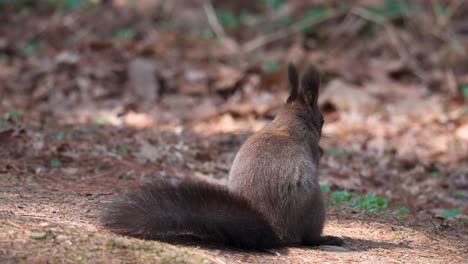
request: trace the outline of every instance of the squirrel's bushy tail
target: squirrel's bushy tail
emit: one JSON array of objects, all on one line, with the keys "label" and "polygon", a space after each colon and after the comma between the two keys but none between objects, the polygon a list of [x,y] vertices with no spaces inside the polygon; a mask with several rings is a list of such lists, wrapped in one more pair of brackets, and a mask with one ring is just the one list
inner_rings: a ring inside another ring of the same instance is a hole
[{"label": "squirrel's bushy tail", "polygon": [[266,219],[258,212],[243,198],[230,192],[226,187],[200,182],[185,181],[174,184],[164,181],[149,185],[138,191],[127,194],[110,204],[102,219],[104,226],[113,232],[138,238],[174,242],[190,242],[201,241],[209,244],[257,250],[280,247],[282,243]]}]

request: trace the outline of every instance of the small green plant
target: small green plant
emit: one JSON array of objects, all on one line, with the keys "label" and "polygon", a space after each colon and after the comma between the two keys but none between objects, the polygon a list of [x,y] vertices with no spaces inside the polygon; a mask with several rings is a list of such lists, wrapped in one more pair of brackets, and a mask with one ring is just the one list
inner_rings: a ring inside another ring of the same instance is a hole
[{"label": "small green plant", "polygon": [[[344,191],[338,191],[332,192],[329,196],[331,200],[330,205],[339,207],[343,207],[345,209],[343,206],[358,210],[365,211],[371,215],[378,215],[384,212],[388,207],[388,203],[387,199],[379,197],[374,194],[371,194],[363,196],[357,197],[352,193],[348,191],[342,190]],[[343,210],[344,214],[347,210]],[[405,210],[404,208],[400,210]]]},{"label": "small green plant", "polygon": [[294,22],[292,17],[288,15],[287,15],[280,17],[280,19],[279,20],[282,25],[286,26],[290,26]]},{"label": "small green plant", "polygon": [[464,97],[468,98],[468,85],[463,85],[461,88],[461,93]]},{"label": "small green plant", "polygon": [[398,212],[405,214],[407,214],[411,213],[411,210],[409,208],[402,206],[401,205],[398,209]]},{"label": "small green plant", "polygon": [[130,28],[122,28],[115,31],[114,36],[115,37],[121,39],[127,40],[131,39],[135,37],[137,33],[134,29]]},{"label": "small green plant", "polygon": [[128,150],[125,146],[121,145],[119,147],[119,152],[120,152],[122,156],[126,156],[128,154]]},{"label": "small green plant", "polygon": [[1,5],[11,4],[16,2],[19,0],[0,0],[0,5]]},{"label": "small green plant", "polygon": [[326,185],[322,185],[320,186],[323,193],[325,193],[325,194],[330,192],[330,186]]},{"label": "small green plant", "polygon": [[50,165],[53,167],[59,167],[63,165],[63,164],[61,160],[57,158],[54,158],[50,161]]},{"label": "small green plant", "polygon": [[64,140],[65,136],[65,133],[63,132],[58,132],[56,135],[56,139],[60,141]]},{"label": "small green plant", "polygon": [[5,116],[7,120],[9,120],[18,121],[24,117],[24,113],[23,113],[19,111],[12,110],[12,111],[7,112],[6,116]]},{"label": "small green plant", "polygon": [[280,9],[284,6],[285,2],[285,0],[263,0],[264,4],[268,7],[274,10],[276,10]]},{"label": "small green plant", "polygon": [[388,201],[386,199],[379,197],[374,194],[369,194],[369,195],[361,197],[352,204],[352,207],[362,210],[364,210],[370,214],[372,215],[376,215],[380,214],[387,209],[388,205]]},{"label": "small green plant", "polygon": [[274,73],[279,71],[281,67],[280,63],[276,61],[272,60],[267,60],[264,65],[265,72],[268,73]]},{"label": "small green plant", "polygon": [[28,184],[32,184],[33,182],[33,178],[31,177],[27,177],[26,180],[27,185]]},{"label": "small green plant", "polygon": [[0,53],[0,60],[1,62],[6,64],[10,62],[11,59],[9,55],[4,53]]},{"label": "small green plant", "polygon": [[95,123],[99,125],[107,125],[111,123],[110,119],[107,117],[96,117],[95,119]]},{"label": "small green plant", "polygon": [[314,28],[313,24],[331,15],[332,10],[331,10],[327,8],[315,8],[313,9],[312,9],[298,22],[301,29],[306,33],[311,33],[315,31],[315,26]]},{"label": "small green plant", "polygon": [[71,10],[86,7],[92,7],[94,6],[94,2],[89,0],[63,0],[63,8],[67,10]]},{"label": "small green plant", "polygon": [[134,179],[129,175],[125,173],[123,175],[122,173],[119,177],[119,179],[124,180],[128,180],[126,181],[131,180]]},{"label": "small green plant", "polygon": [[213,38],[214,36],[213,32],[209,29],[205,28],[206,29],[192,28],[190,32],[192,37],[197,38],[202,38],[208,40]]},{"label": "small green plant", "polygon": [[376,8],[370,7],[366,8],[366,10],[376,16],[380,17],[384,19],[394,19],[402,16],[406,13],[409,13],[414,10],[415,6],[411,3],[409,1],[393,0],[385,0],[384,5],[380,8]]},{"label": "small green plant", "polygon": [[436,5],[435,6],[435,11],[437,15],[438,16],[442,17],[446,17],[450,14],[449,7],[444,5],[438,4]]},{"label": "small green plant", "polygon": [[331,193],[330,197],[331,197],[333,201],[332,204],[338,206],[350,201],[354,196],[355,195],[347,191],[334,191],[336,192]]},{"label": "small green plant", "polygon": [[13,183],[17,183],[19,180],[18,176],[17,175],[13,175],[11,179],[11,180]]},{"label": "small green plant", "polygon": [[240,25],[241,24],[240,21],[232,12],[223,10],[217,10],[216,13],[216,15],[222,26],[228,29],[237,29]]},{"label": "small green plant", "polygon": [[334,157],[336,158],[340,158],[344,156],[345,154],[341,151],[338,150],[334,148],[328,148],[328,153]]},{"label": "small green plant", "polygon": [[5,127],[11,125],[11,123],[6,120],[2,119],[0,119],[0,127]]},{"label": "small green plant", "polygon": [[31,57],[35,56],[39,54],[42,48],[42,44],[38,41],[30,41],[32,42],[28,42],[24,48],[23,52],[27,57]]},{"label": "small green plant", "polygon": [[429,171],[429,176],[433,178],[437,178],[441,176],[441,173],[438,171],[431,171],[430,173]]},{"label": "small green plant", "polygon": [[56,7],[60,9],[68,11],[73,10],[85,8],[93,8],[97,5],[94,1],[90,0],[46,0],[47,4],[52,7]]},{"label": "small green plant", "polygon": [[442,217],[445,219],[448,219],[453,218],[461,214],[461,209],[455,209],[453,210],[449,210],[442,213]]},{"label": "small green plant", "polygon": [[463,190],[459,190],[455,192],[455,197],[459,199],[463,199],[468,197],[468,192]]},{"label": "small green plant", "polygon": [[406,207],[402,206],[400,206],[397,211],[398,213],[398,215],[397,216],[400,221],[403,221],[407,219],[409,214],[411,213],[410,209]]},{"label": "small green plant", "polygon": [[168,19],[170,20],[166,20],[158,22],[157,25],[161,31],[170,32],[174,31],[177,28],[178,24],[177,20],[173,19]]}]

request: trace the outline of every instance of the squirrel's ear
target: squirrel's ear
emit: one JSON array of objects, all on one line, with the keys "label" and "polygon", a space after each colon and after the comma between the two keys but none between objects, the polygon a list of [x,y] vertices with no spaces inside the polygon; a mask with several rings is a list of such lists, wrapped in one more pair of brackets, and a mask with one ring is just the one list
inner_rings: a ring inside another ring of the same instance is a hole
[{"label": "squirrel's ear", "polygon": [[317,104],[318,97],[320,84],[320,76],[319,72],[317,68],[311,65],[308,69],[304,76],[302,77],[301,86],[301,90],[299,91],[300,95],[304,100],[306,102],[310,105],[314,105]]},{"label": "squirrel's ear", "polygon": [[297,70],[294,64],[290,63],[288,67],[288,76],[290,84],[290,88],[291,88],[290,94],[287,100],[287,103],[291,103],[292,101],[296,100],[298,96],[299,84],[299,78]]}]

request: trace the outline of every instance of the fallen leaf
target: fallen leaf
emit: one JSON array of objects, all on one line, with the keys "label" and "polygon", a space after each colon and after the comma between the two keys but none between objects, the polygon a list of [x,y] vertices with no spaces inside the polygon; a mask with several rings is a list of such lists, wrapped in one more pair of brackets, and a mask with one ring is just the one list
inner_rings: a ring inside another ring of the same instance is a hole
[{"label": "fallen leaf", "polygon": [[132,111],[129,111],[124,117],[124,123],[129,126],[142,128],[147,127],[153,124],[154,120],[147,114],[143,113],[136,113]]},{"label": "fallen leaf", "polygon": [[224,65],[221,65],[217,67],[216,81],[214,82],[213,86],[216,91],[221,91],[233,89],[236,84],[237,83],[242,79],[243,75],[243,73],[235,68]]},{"label": "fallen leaf", "polygon": [[331,104],[334,108],[341,112],[341,111],[345,111],[366,113],[374,110],[378,104],[378,100],[374,97],[352,85],[344,82],[340,80],[333,80],[326,86],[323,92],[319,98],[319,104],[321,107],[327,104]]},{"label": "fallen leaf", "polygon": [[406,116],[419,119],[422,123],[430,122],[437,119],[441,116],[443,112],[441,108],[441,104],[437,96],[433,96],[428,98],[416,97],[407,97],[396,103],[388,106],[389,112],[394,116]]},{"label": "fallen leaf", "polygon": [[197,106],[193,109],[193,117],[199,120],[205,120],[215,116],[219,113],[219,110],[214,103],[214,101],[210,98],[206,98]]},{"label": "fallen leaf", "polygon": [[55,59],[57,64],[70,65],[74,65],[78,63],[80,59],[80,57],[78,54],[67,51],[65,51],[58,54]]},{"label": "fallen leaf", "polygon": [[468,123],[466,124],[464,124],[458,127],[455,132],[456,137],[457,137],[461,140],[468,142]]},{"label": "fallen leaf", "polygon": [[135,92],[138,97],[146,102],[152,102],[156,100],[158,96],[160,87],[156,77],[156,65],[151,60],[140,58],[138,58],[133,60],[129,63],[128,68],[129,87],[130,91]]},{"label": "fallen leaf", "polygon": [[135,155],[139,158],[145,159],[143,160],[148,161],[154,162],[161,158],[161,153],[158,148],[157,148],[153,145],[147,141],[142,141],[139,151]]}]

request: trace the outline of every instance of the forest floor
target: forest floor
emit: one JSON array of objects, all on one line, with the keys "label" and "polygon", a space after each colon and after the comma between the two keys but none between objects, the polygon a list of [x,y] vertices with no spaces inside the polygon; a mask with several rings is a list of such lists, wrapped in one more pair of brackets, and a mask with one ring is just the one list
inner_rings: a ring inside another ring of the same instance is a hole
[{"label": "forest floor", "polygon": [[[84,11],[51,12],[42,5],[36,11],[11,12],[0,18],[0,237],[0,262],[5,263],[467,263],[468,256],[468,69],[462,58],[468,50],[468,36],[456,27],[467,18],[453,14],[446,28],[428,33],[417,29],[418,23],[404,16],[380,21],[356,7],[349,13],[313,20],[323,10],[337,10],[332,1],[325,7],[312,6],[315,15],[304,15],[308,22],[321,25],[315,30],[296,29],[293,23],[283,37],[272,43],[262,43],[271,35],[234,27],[226,14],[217,16],[228,36],[221,42],[201,28],[187,32],[183,25],[201,26],[200,17],[210,16],[209,7],[195,8],[186,3],[178,11],[181,21],[167,20],[173,6],[140,17],[141,10],[102,7]],[[246,138],[269,122],[287,97],[286,66],[291,60],[303,68],[310,63],[318,64],[323,75],[320,105],[325,117],[323,146],[326,151],[320,163],[320,180],[328,205],[325,234],[344,237],[344,247],[290,248],[260,253],[194,246],[182,246],[117,236],[101,228],[99,218],[106,205],[119,194],[160,178],[190,178],[226,184],[230,166],[237,151]],[[303,17],[300,1],[291,1],[291,16]],[[214,3],[217,10],[224,8],[235,14],[235,8]],[[363,36],[355,37],[361,30],[370,30]],[[402,26],[399,18],[414,25]],[[215,32],[216,25],[204,25]],[[20,33],[13,25],[22,25]],[[468,10],[465,4],[457,9]],[[235,5],[247,5],[245,0]]]}]

